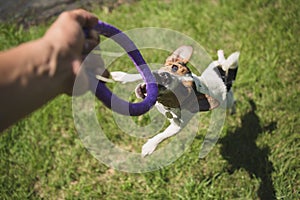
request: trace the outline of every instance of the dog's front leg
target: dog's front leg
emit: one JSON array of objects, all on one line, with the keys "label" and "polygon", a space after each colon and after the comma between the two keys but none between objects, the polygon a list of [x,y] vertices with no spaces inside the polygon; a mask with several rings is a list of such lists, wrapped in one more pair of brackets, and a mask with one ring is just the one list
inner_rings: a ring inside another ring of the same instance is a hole
[{"label": "dog's front leg", "polygon": [[169,121],[172,123],[161,133],[160,133],[147,141],[143,146],[142,149],[142,156],[144,157],[153,153],[153,152],[156,148],[158,144],[167,138],[168,138],[176,134],[180,131],[182,127],[176,122],[173,119]]},{"label": "dog's front leg", "polygon": [[113,72],[109,73],[111,74],[113,80],[119,82],[123,83],[124,84],[129,82],[133,82],[138,81],[143,79],[141,75],[139,74],[129,74],[124,72],[118,71]]}]

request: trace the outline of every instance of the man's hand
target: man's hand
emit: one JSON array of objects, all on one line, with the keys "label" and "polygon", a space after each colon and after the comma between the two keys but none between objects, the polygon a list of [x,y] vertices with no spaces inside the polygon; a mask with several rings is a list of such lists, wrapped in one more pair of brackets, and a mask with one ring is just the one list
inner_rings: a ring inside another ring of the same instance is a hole
[{"label": "man's hand", "polygon": [[[88,12],[84,10],[72,10],[74,11],[65,12],[61,14],[48,30],[44,36],[43,39],[50,44],[54,48],[54,52],[57,56],[51,72],[54,76],[64,74],[68,76],[65,79],[63,84],[65,87],[63,92],[70,94],[72,94],[72,90],[75,78],[79,78],[81,83],[84,83],[78,92],[83,93],[87,90],[89,85],[88,76],[83,70],[80,70],[81,63],[85,56],[93,49],[98,45],[99,41],[99,35],[95,30],[91,29],[96,25],[98,21],[97,17]],[[86,39],[82,28],[89,29],[89,34]],[[96,73],[97,69],[94,64],[94,66],[90,66],[89,71]],[[101,63],[97,63],[96,67],[103,67],[103,62],[100,58],[99,61]]]},{"label": "man's hand", "polygon": [[[92,28],[97,24],[98,20],[96,16],[84,10],[73,10],[61,14],[58,18],[51,26],[42,38],[19,45],[19,46],[0,53],[0,132],[15,122],[43,105],[50,100],[63,93],[72,94],[72,91],[75,79],[80,79],[81,87],[76,89],[77,94],[82,94],[88,90],[89,86],[89,79],[86,70],[80,70],[81,63],[83,59],[99,42],[99,36]],[[89,66],[87,70],[92,74],[99,74],[104,71],[103,67],[104,65],[102,60],[98,55],[97,64]],[[82,28],[89,29],[89,34],[86,38]]]}]

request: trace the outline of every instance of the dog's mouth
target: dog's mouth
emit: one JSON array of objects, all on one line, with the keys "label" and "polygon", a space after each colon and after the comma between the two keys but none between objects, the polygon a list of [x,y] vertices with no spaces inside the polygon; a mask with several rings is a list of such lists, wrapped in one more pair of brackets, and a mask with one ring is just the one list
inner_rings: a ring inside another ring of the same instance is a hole
[{"label": "dog's mouth", "polygon": [[[179,85],[179,80],[176,80],[176,77],[167,72],[160,72],[154,71],[153,74],[156,80],[158,86],[159,92],[158,96],[160,97],[165,94],[169,92],[167,91],[171,91]],[[138,92],[139,96],[143,98],[147,95],[146,84],[144,83],[139,85]]]},{"label": "dog's mouth", "polygon": [[[179,107],[180,104],[188,95],[189,97],[190,89],[183,84],[184,78],[183,76],[174,75],[168,72],[163,71],[161,72],[156,71],[152,73],[156,79],[158,86],[159,91],[158,98],[158,102],[160,102],[170,107]],[[137,89],[136,87],[136,92],[137,96],[143,98],[147,95],[146,86],[145,84],[140,84]]]},{"label": "dog's mouth", "polygon": [[155,77],[159,88],[159,92],[166,91],[164,90],[172,89],[172,88],[177,86],[179,81],[180,80],[176,80],[176,77],[167,72],[163,72],[159,73],[157,72],[153,72],[154,77]]}]

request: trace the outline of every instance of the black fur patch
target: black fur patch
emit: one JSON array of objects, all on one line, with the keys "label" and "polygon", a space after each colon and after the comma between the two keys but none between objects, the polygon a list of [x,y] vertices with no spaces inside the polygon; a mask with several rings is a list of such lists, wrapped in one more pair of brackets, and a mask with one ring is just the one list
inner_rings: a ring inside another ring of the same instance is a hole
[{"label": "black fur patch", "polygon": [[232,86],[233,82],[236,78],[238,67],[234,69],[230,69],[229,68],[228,73],[226,77],[226,72],[223,70],[221,66],[217,66],[217,68],[223,81],[226,86],[227,90],[227,92],[230,91],[230,90]]}]

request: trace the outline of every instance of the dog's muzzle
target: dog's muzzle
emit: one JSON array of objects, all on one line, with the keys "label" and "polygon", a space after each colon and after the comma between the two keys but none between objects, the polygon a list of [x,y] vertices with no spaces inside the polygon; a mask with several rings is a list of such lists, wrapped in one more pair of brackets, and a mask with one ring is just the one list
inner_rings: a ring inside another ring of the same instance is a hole
[{"label": "dog's muzzle", "polygon": [[169,84],[170,85],[172,82],[172,78],[170,74],[171,73],[165,72],[160,72],[162,73],[154,72],[153,73],[154,77],[155,77],[157,82],[159,86],[159,87],[163,87],[167,88]]}]

